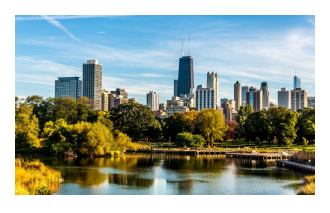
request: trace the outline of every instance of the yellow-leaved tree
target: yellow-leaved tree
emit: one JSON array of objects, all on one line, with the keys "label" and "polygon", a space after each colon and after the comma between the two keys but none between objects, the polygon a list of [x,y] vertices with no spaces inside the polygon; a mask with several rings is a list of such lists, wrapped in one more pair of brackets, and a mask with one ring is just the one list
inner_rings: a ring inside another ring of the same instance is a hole
[{"label": "yellow-leaved tree", "polygon": [[203,109],[198,113],[196,126],[199,133],[201,133],[208,143],[212,146],[215,140],[223,140],[223,138],[228,127],[225,123],[225,120],[223,114],[218,111],[214,109]]}]

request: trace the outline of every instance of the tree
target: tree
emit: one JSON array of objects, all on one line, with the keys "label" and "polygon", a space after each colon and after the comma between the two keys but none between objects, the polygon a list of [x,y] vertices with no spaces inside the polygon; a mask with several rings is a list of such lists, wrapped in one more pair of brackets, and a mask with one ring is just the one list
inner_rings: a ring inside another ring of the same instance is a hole
[{"label": "tree", "polygon": [[48,121],[45,125],[43,129],[43,136],[48,139],[45,143],[45,148],[47,152],[57,155],[58,154],[62,154],[67,151],[71,151],[75,152],[78,148],[77,143],[77,138],[74,134],[72,130],[72,126],[67,124],[64,119],[58,119],[55,123],[51,121]]},{"label": "tree", "polygon": [[300,115],[297,122],[296,126],[297,132],[297,139],[298,141],[302,141],[303,136],[306,140],[311,141],[315,141],[315,109],[313,108],[305,108],[303,109],[298,111]]},{"label": "tree", "polygon": [[161,126],[161,125],[157,119],[153,119],[147,127],[147,129],[145,133],[144,132],[145,140],[147,143],[149,139],[153,141],[158,141],[161,136],[162,131]]},{"label": "tree", "polygon": [[150,137],[148,128],[150,128],[150,123],[156,124],[152,127],[159,127],[156,123],[156,117],[154,113],[147,106],[135,103],[126,103],[122,104],[116,109],[113,108],[111,111],[111,119],[113,123],[115,128],[121,131],[126,134],[134,140],[138,140],[145,139],[146,136]]},{"label": "tree", "polygon": [[80,154],[84,155],[97,156],[106,154],[110,154],[111,148],[115,146],[114,144],[114,140],[112,132],[105,125],[98,121],[97,123],[80,122],[72,126],[73,133],[77,135],[77,143],[79,147],[78,150]]},{"label": "tree", "polygon": [[123,133],[118,130],[115,130],[114,133],[115,142],[111,148],[111,150],[117,150],[121,152],[122,153],[126,152],[126,150],[130,143],[132,142],[130,137]]},{"label": "tree", "polygon": [[236,140],[238,136],[237,134],[239,133],[237,133],[238,127],[238,123],[236,121],[232,120],[233,121],[227,121],[226,124],[228,127],[228,129],[226,130],[224,139],[227,141],[228,140],[234,140],[234,139]]},{"label": "tree", "polygon": [[223,138],[228,127],[225,123],[224,116],[218,111],[214,109],[204,109],[199,112],[199,113],[197,117],[197,121],[196,125],[199,133],[201,133],[209,144],[210,143],[212,147],[215,140],[223,140]]},{"label": "tree", "polygon": [[166,138],[167,138],[171,137],[172,141],[177,139],[176,138],[177,134],[185,132],[189,132],[191,131],[191,127],[187,119],[186,115],[185,115],[181,113],[174,113],[169,117],[165,119],[165,126],[164,133]]},{"label": "tree", "polygon": [[244,138],[247,132],[244,128],[247,117],[254,112],[252,106],[248,104],[244,107],[245,106],[240,106],[240,109],[238,110],[238,114],[236,118],[236,120],[238,124],[237,130],[238,132],[238,137],[240,138]]},{"label": "tree", "polygon": [[21,149],[29,149],[33,147],[39,147],[39,138],[38,140],[39,125],[38,120],[34,114],[33,116],[33,105],[29,106],[25,103],[20,102],[20,101],[17,96],[16,98],[15,96],[15,147],[16,151],[17,151]]},{"label": "tree", "polygon": [[278,107],[276,108],[270,108],[268,111],[268,116],[270,121],[271,121],[270,125],[272,130],[272,134],[271,135],[273,138],[275,135],[279,143],[279,147],[283,143],[288,144],[293,143],[293,141],[297,136],[295,126],[300,113],[287,110],[285,107]]},{"label": "tree", "polygon": [[194,110],[192,110],[184,114],[186,116],[187,128],[188,128],[190,133],[194,133],[195,132],[196,124],[197,120],[198,112]]}]

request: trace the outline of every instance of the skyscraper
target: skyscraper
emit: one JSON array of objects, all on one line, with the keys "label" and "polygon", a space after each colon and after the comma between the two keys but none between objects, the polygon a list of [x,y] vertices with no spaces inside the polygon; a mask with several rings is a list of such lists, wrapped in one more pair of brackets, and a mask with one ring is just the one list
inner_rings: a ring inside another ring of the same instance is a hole
[{"label": "skyscraper", "polygon": [[151,91],[147,94],[147,106],[153,111],[155,111],[159,110],[159,94],[157,92]]},{"label": "skyscraper", "polygon": [[286,107],[287,109],[291,109],[291,92],[286,89],[288,88],[281,88],[281,91],[278,91],[278,106],[281,107]]},{"label": "skyscraper", "polygon": [[235,106],[232,107],[234,107],[236,111],[238,111],[241,105],[241,85],[238,80],[234,85],[234,96]]},{"label": "skyscraper", "polygon": [[261,110],[263,105],[262,102],[262,90],[256,90],[256,88],[250,87],[249,90],[250,91],[246,93],[246,105],[251,105],[254,110],[254,112],[260,111]]},{"label": "skyscraper", "polygon": [[260,90],[262,90],[262,97],[263,101],[262,99],[263,103],[262,108],[266,108],[267,107],[268,109],[269,105],[269,91],[267,82],[262,82],[261,85]]},{"label": "skyscraper", "polygon": [[241,87],[241,94],[242,100],[241,98],[241,103],[243,103],[243,101],[246,101],[246,92],[250,91],[249,90],[249,87],[248,86],[245,86]]},{"label": "skyscraper", "polygon": [[58,77],[58,80],[55,80],[55,97],[70,97],[74,100],[77,100],[77,98],[81,97],[82,87],[82,81],[78,79],[81,77]]},{"label": "skyscraper", "polygon": [[83,96],[86,96],[89,100],[91,108],[97,110],[101,110],[102,92],[102,65],[98,64],[98,60],[88,60],[86,61],[88,62],[83,64]]},{"label": "skyscraper", "polygon": [[177,88],[178,90],[178,80],[174,80],[174,96],[179,96],[178,93]]},{"label": "skyscraper", "polygon": [[294,87],[293,88],[294,90],[298,88],[301,88],[301,80],[302,79],[298,78],[298,75],[297,77],[295,72],[294,80],[293,84],[294,82]]},{"label": "skyscraper", "polygon": [[180,96],[181,94],[186,95],[188,95],[190,91],[190,89],[194,88],[194,74],[193,63],[193,59],[190,55],[190,49],[189,52],[189,56],[184,56],[183,39],[182,42],[182,58],[179,59],[179,64],[178,81],[177,92],[177,96]]},{"label": "skyscraper", "polygon": [[217,106],[218,102],[218,77],[217,73],[212,72],[211,75],[208,71],[207,76],[207,88],[211,88],[211,89],[215,90],[215,103]]},{"label": "skyscraper", "polygon": [[307,107],[307,91],[303,90],[302,90],[299,88],[298,88],[294,90],[289,91],[291,92],[291,110],[293,111],[297,111],[298,109],[302,109],[306,107]]}]

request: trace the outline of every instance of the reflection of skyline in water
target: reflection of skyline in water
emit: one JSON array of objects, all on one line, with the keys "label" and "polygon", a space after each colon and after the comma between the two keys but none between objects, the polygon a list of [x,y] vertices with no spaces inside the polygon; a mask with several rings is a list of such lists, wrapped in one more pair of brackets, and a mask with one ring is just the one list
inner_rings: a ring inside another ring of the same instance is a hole
[{"label": "reflection of skyline in water", "polygon": [[198,156],[163,154],[140,154],[128,154],[123,156],[92,158],[72,158],[40,157],[41,161],[54,168],[60,170],[65,181],[60,187],[59,194],[295,194],[294,188],[286,187],[291,184],[301,183],[303,175],[286,169],[276,168],[276,161],[263,161],[247,159],[229,158],[213,155]]}]

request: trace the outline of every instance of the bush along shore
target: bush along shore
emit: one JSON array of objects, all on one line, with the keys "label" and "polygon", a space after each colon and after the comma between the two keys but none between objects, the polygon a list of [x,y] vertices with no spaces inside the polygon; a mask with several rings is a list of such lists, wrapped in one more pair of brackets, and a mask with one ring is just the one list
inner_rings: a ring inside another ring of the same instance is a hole
[{"label": "bush along shore", "polygon": [[60,172],[46,166],[38,160],[29,161],[19,158],[15,158],[15,195],[48,195],[54,193],[58,188],[60,183],[64,181],[62,177]]},{"label": "bush along shore", "polygon": [[297,194],[300,195],[315,195],[315,175],[311,175],[313,176],[305,176],[304,181],[304,185],[298,189]]}]

